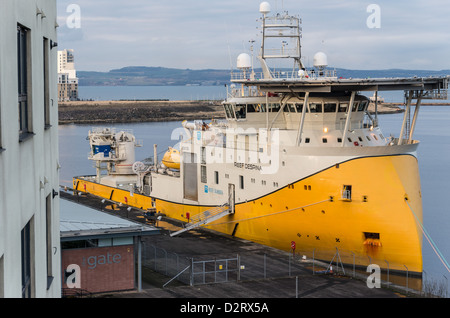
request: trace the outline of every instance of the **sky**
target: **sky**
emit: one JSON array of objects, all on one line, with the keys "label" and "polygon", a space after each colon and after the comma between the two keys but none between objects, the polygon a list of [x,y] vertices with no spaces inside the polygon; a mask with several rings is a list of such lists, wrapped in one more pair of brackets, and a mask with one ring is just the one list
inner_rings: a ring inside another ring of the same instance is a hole
[{"label": "sky", "polygon": [[[255,41],[255,53],[259,52],[261,38],[259,6],[262,0],[159,0],[57,0],[58,12],[58,49],[74,49],[76,69],[80,71],[107,71],[129,66],[165,67],[187,69],[236,69],[236,58],[241,53],[250,53],[251,40]],[[302,51],[303,63],[311,68],[314,54],[320,51],[327,53],[329,67],[363,70],[385,69],[438,70],[450,69],[450,3],[446,0],[395,0],[323,0],[319,1],[293,0],[270,0],[271,13],[287,11],[292,15],[298,15],[302,20]],[[372,9],[374,3],[377,10]]]}]

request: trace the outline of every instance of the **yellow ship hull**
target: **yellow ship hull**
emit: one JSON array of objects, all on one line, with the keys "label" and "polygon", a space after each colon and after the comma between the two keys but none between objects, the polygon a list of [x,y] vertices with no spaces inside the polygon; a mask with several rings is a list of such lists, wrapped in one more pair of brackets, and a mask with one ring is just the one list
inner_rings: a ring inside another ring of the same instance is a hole
[{"label": "yellow ship hull", "polygon": [[[364,157],[344,162],[297,181],[264,196],[242,203],[236,203],[234,214],[207,225],[211,229],[286,251],[292,251],[292,242],[295,242],[295,253],[324,260],[331,260],[338,250],[343,263],[367,266],[372,263],[391,270],[421,273],[423,268],[422,257],[422,235],[418,222],[422,222],[422,205],[420,189],[420,180],[417,159],[411,155]],[[74,177],[74,189],[146,210],[152,206],[151,197],[135,194],[131,197],[128,191],[113,188]],[[212,208],[207,206],[188,205],[177,202],[171,202],[154,198],[157,211],[163,213],[168,217],[186,222],[188,217]],[[351,199],[342,197],[343,185],[351,185],[352,189]]]}]

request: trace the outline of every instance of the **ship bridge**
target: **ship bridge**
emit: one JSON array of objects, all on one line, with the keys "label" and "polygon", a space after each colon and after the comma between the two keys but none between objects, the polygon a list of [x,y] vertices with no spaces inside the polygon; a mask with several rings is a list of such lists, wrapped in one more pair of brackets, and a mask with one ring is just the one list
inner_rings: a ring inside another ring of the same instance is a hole
[{"label": "ship bridge", "polygon": [[[303,130],[307,127],[318,130],[332,128],[343,131],[342,146],[346,146],[347,133],[353,129],[373,128],[378,126],[378,91],[404,91],[406,100],[404,117],[399,137],[394,144],[413,143],[413,134],[421,103],[423,99],[443,100],[447,99],[448,82],[450,77],[435,77],[347,79],[326,76],[324,71],[322,77],[304,78],[293,77],[277,78],[272,77],[268,79],[255,77],[244,79],[237,79],[231,80],[237,84],[241,84],[240,88],[231,91],[230,97],[224,105],[226,114],[229,119],[234,117],[237,121],[250,112],[266,112],[265,126],[269,130],[273,128],[292,129],[298,127],[297,145],[300,143]],[[375,105],[374,118],[367,110],[369,100],[358,93],[373,91],[375,96]],[[252,125],[264,125],[264,119],[260,114],[259,122],[255,115],[250,115],[249,118],[255,118],[247,123],[238,123],[239,126]],[[289,112],[296,113],[283,122],[283,128],[275,125],[282,112]],[[414,115],[411,120],[411,107],[415,103]],[[297,98],[297,103],[292,103],[293,98]],[[240,108],[247,104],[246,110]],[[231,107],[235,107],[232,114]],[[270,113],[275,113],[272,117]]]}]

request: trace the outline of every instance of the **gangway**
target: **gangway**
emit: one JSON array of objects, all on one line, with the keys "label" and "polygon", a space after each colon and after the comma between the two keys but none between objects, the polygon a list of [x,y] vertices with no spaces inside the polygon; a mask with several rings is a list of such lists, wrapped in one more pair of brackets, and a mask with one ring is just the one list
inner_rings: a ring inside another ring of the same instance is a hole
[{"label": "gangway", "polygon": [[232,214],[232,209],[230,209],[229,204],[225,202],[225,204],[213,208],[198,214],[191,218],[191,222],[188,226],[178,231],[169,234],[172,237],[178,235],[182,233],[212,222],[217,220],[227,215]]}]

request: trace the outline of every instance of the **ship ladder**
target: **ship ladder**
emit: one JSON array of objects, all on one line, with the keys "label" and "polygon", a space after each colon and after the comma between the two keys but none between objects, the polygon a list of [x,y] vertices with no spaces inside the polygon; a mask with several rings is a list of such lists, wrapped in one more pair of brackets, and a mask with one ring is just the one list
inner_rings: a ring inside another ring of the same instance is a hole
[{"label": "ship ladder", "polygon": [[227,215],[232,214],[232,211],[229,206],[228,202],[224,204],[205,211],[194,216],[191,219],[192,222],[186,227],[178,231],[169,234],[171,237],[175,236],[187,231],[194,229],[222,218]]}]

